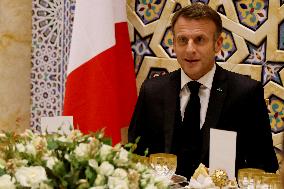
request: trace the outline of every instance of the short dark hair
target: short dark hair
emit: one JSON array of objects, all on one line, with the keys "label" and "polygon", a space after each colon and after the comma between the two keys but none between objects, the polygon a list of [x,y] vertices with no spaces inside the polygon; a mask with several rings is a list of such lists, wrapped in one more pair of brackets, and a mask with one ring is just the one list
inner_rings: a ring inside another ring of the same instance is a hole
[{"label": "short dark hair", "polygon": [[198,2],[199,3],[194,3],[185,7],[182,8],[175,13],[171,21],[171,26],[173,34],[174,34],[174,27],[179,17],[182,17],[190,20],[191,19],[205,19],[212,20],[214,23],[216,27],[216,31],[215,36],[216,38],[221,34],[222,30],[222,21],[220,15],[214,10],[211,7],[206,4],[205,4]]}]

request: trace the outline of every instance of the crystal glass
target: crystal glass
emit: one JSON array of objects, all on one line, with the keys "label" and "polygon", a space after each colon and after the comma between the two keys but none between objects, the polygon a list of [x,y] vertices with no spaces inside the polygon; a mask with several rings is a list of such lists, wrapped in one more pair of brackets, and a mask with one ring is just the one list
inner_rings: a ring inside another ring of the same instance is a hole
[{"label": "crystal glass", "polygon": [[239,169],[238,174],[238,184],[240,188],[254,188],[262,182],[261,180],[262,178],[262,174],[264,174],[264,170],[252,168],[242,168],[244,169]]},{"label": "crystal glass", "polygon": [[271,173],[264,173],[262,176],[262,186],[264,187],[268,187],[270,189],[280,189],[281,187],[281,181],[280,176],[279,174]]},{"label": "crystal glass", "polygon": [[177,156],[173,154],[159,153],[155,153],[157,154],[151,154],[149,159],[150,165],[154,170],[157,176],[160,176],[165,177],[169,179],[171,179],[174,174],[176,170],[177,164]]},{"label": "crystal glass", "polygon": [[149,166],[149,157],[137,155],[138,154],[132,154],[132,160],[137,163],[139,163],[137,162],[147,165],[145,166]]}]

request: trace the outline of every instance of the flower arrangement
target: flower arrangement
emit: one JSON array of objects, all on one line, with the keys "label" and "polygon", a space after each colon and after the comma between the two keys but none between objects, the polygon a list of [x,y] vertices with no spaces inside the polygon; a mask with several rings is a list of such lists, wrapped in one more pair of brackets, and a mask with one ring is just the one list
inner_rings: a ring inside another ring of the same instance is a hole
[{"label": "flower arrangement", "polygon": [[126,150],[119,144],[113,147],[109,145],[103,136],[103,131],[86,135],[82,134],[79,130],[72,130],[70,135],[52,134],[36,134],[27,129],[23,134],[5,133],[0,134],[0,189],[14,189],[18,188],[47,189],[55,188],[62,189],[84,189],[88,188],[95,189],[129,189],[164,189],[169,188],[167,181],[161,179],[154,176],[153,170],[142,164],[134,162],[131,157],[132,153]]}]

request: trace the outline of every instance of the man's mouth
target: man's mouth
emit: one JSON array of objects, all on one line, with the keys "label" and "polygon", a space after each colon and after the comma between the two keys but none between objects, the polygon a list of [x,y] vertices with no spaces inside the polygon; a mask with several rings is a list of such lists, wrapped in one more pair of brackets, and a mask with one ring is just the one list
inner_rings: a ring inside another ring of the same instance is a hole
[{"label": "man's mouth", "polygon": [[199,61],[199,59],[185,59],[185,61],[191,64],[195,63]]}]

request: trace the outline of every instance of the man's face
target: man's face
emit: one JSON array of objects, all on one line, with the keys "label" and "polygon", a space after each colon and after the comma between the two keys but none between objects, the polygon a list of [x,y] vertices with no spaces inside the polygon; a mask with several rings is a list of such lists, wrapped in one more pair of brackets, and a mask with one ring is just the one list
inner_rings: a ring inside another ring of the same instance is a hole
[{"label": "man's face", "polygon": [[186,74],[193,80],[197,80],[207,73],[211,70],[215,62],[215,54],[218,53],[221,48],[222,42],[222,37],[220,36],[216,39],[214,39],[216,28],[214,22],[208,19],[201,19],[197,20],[195,19],[187,19],[183,17],[179,17],[174,27],[174,48],[177,58],[178,63],[179,63]]}]

